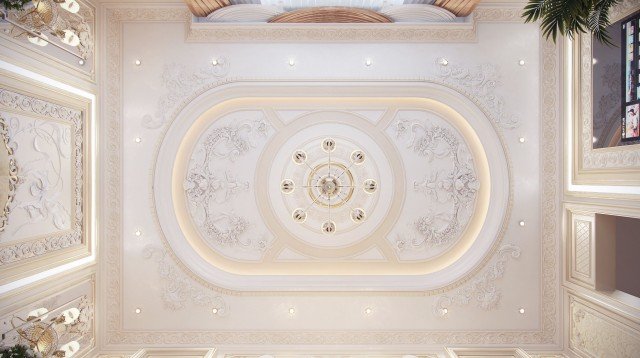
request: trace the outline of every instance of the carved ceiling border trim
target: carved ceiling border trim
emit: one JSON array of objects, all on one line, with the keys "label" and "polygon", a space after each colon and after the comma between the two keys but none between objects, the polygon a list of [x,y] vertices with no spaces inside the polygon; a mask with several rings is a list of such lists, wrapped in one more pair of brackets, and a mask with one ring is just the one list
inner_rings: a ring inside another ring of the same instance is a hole
[{"label": "carved ceiling border trim", "polygon": [[441,23],[405,24],[398,23],[390,24],[281,24],[276,25],[254,24],[256,25],[194,22],[191,18],[190,13],[186,12],[190,20],[186,38],[186,42],[230,42],[253,41],[267,41],[322,42],[326,41],[339,42],[349,42],[353,41],[370,42],[476,42],[477,22],[512,22],[521,21],[522,8],[518,7],[481,8],[476,8],[468,22],[440,24]]},{"label": "carved ceiling border trim", "polygon": [[6,121],[2,115],[0,115],[0,146],[4,143],[2,150],[6,150],[6,162],[7,167],[0,169],[0,170],[5,171],[6,169],[6,174],[0,176],[1,177],[6,175],[6,179],[8,179],[7,194],[7,198],[0,198],[0,200],[6,200],[5,204],[0,207],[0,232],[3,232],[8,223],[8,216],[11,210],[11,204],[14,200],[16,187],[18,180],[18,170],[15,159],[13,155],[13,150],[9,144],[10,140],[8,136],[8,130]]},{"label": "carved ceiling border trim", "polygon": [[[107,64],[106,105],[105,120],[107,132],[106,177],[106,224],[103,229],[106,245],[106,258],[105,286],[107,293],[104,308],[106,312],[104,343],[113,345],[150,343],[177,344],[203,344],[214,341],[224,344],[255,344],[265,342],[280,344],[316,344],[321,341],[333,344],[373,344],[390,340],[397,344],[451,344],[451,332],[418,331],[414,332],[376,332],[332,331],[232,332],[185,332],[123,331],[121,311],[121,225],[119,208],[121,204],[120,184],[122,177],[120,165],[121,153],[120,139],[121,129],[120,119],[122,114],[121,101],[121,35],[123,21],[183,21],[192,17],[185,9],[137,7],[133,8],[106,8],[107,30]],[[558,344],[559,304],[558,298],[559,278],[557,257],[558,251],[557,244],[560,232],[557,195],[559,182],[559,139],[557,135],[559,128],[558,101],[559,91],[559,47],[540,38],[542,53],[541,79],[542,142],[543,153],[542,190],[543,217],[541,238],[543,283],[542,288],[542,329],[538,331],[482,332],[455,332],[459,344],[488,344],[492,343],[509,344]],[[520,13],[521,9],[513,9],[509,11],[496,11],[482,21],[514,21],[514,12]],[[384,32],[378,34],[387,39]],[[455,41],[455,37],[444,41]],[[233,81],[220,81],[226,84]]]}]

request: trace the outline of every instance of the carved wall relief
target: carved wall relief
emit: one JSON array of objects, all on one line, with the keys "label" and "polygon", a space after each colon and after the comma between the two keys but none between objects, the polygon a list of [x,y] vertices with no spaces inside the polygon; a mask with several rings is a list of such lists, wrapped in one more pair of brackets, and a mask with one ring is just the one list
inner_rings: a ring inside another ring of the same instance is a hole
[{"label": "carved wall relief", "polygon": [[16,187],[18,180],[18,171],[15,159],[13,155],[13,149],[10,143],[10,138],[8,137],[7,124],[4,118],[0,116],[0,232],[4,231],[7,224],[8,216],[14,201]]}]

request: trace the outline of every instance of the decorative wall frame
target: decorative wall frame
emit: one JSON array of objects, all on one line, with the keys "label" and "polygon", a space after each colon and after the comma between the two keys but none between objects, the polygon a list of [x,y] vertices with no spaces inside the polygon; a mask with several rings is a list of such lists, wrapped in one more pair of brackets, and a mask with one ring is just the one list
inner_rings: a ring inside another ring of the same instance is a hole
[{"label": "decorative wall frame", "polygon": [[[633,145],[594,149],[592,140],[593,134],[593,97],[592,78],[593,72],[592,65],[592,37],[585,35],[579,35],[571,44],[572,48],[571,69],[572,75],[573,96],[569,99],[572,110],[572,140],[573,148],[569,148],[573,163],[572,172],[573,184],[584,185],[617,185],[621,186],[640,185],[640,145]],[[626,0],[612,9],[610,16],[612,24],[621,19],[640,9],[640,5],[631,0]]]},{"label": "decorative wall frame", "polygon": [[[69,211],[59,216],[59,220],[65,220],[66,224],[51,224],[52,230],[44,229],[36,233],[21,234],[21,238],[0,243],[0,262],[3,272],[0,284],[8,282],[44,271],[56,266],[71,262],[90,255],[92,251],[90,194],[92,189],[90,164],[87,158],[91,157],[92,103],[90,99],[58,89],[49,85],[6,70],[0,70],[0,111],[4,117],[15,117],[26,118],[35,123],[50,124],[68,130],[69,138],[65,139],[69,157],[65,161],[69,167],[70,172],[60,172],[68,181],[70,197],[62,199],[69,204]],[[27,218],[37,215],[53,221],[57,218],[37,200],[35,202],[15,203],[15,207],[20,207],[27,211]],[[46,179],[35,179],[26,181],[20,170],[21,162],[17,160],[19,174],[17,188],[24,191],[20,186],[44,180],[39,188],[46,191]],[[15,225],[25,225],[17,222],[12,226],[10,216],[7,230],[17,229]],[[29,129],[25,128],[21,130],[24,136],[30,136]],[[50,143],[57,143],[58,139],[52,139]],[[13,134],[9,130],[9,138]],[[20,157],[16,151],[15,156]]]}]

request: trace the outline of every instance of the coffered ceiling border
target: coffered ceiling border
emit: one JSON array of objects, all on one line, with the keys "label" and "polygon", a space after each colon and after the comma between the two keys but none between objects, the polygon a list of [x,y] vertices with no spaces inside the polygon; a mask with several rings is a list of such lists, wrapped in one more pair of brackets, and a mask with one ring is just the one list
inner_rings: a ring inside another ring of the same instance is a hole
[{"label": "coffered ceiling border", "polygon": [[[105,154],[105,194],[103,240],[106,259],[103,263],[102,286],[107,295],[102,307],[105,311],[104,327],[101,331],[105,348],[125,347],[132,344],[195,344],[204,345],[213,341],[223,345],[243,344],[310,345],[320,343],[338,345],[380,344],[380,342],[392,342],[396,345],[495,344],[539,345],[556,348],[559,344],[559,275],[558,271],[559,213],[559,104],[559,48],[555,44],[547,42],[541,37],[541,97],[542,199],[542,231],[541,238],[542,260],[542,321],[540,330],[495,332],[485,331],[452,332],[448,331],[224,331],[217,332],[197,331],[126,331],[122,329],[121,232],[121,182],[122,178],[121,159],[121,127],[122,107],[121,99],[122,23],[134,21],[173,22],[188,22],[191,17],[185,8],[162,7],[158,8],[144,7],[127,8],[123,7],[108,7],[104,13],[106,18],[106,51],[105,58],[107,75],[103,91],[105,98],[104,126]],[[520,8],[494,10],[484,13],[480,10],[482,21],[519,21]],[[390,39],[383,31],[375,41]],[[219,81],[218,86],[234,80]],[[455,41],[457,34],[445,40]],[[457,341],[451,343],[452,333]]]}]

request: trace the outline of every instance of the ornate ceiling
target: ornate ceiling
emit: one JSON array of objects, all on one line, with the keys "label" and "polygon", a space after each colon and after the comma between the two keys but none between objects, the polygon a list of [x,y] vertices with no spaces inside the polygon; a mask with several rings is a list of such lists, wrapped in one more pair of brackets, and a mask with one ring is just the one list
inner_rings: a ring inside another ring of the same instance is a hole
[{"label": "ornate ceiling", "polygon": [[[254,97],[263,94],[275,95],[277,89],[255,89],[250,86],[245,89],[254,99],[239,98],[219,103],[214,101],[225,93],[211,93],[195,102],[193,106],[212,105],[203,114],[183,113],[165,135],[156,160],[155,173],[155,199],[160,225],[169,244],[186,265],[212,283],[235,289],[265,289],[296,287],[299,283],[296,275],[312,275],[303,278],[306,288],[325,287],[330,283],[371,288],[371,281],[377,289],[434,289],[453,283],[476,266],[500,241],[504,223],[508,215],[509,175],[501,142],[489,120],[478,111],[469,111],[463,116],[449,105],[461,106],[466,99],[452,97],[450,105],[437,101],[406,98],[317,98],[329,94],[314,87],[291,88],[282,94],[294,91],[308,94],[298,98]],[[387,276],[368,279],[366,286],[344,275]],[[365,192],[362,187],[371,178],[377,183],[375,192]],[[313,186],[328,181],[334,197]],[[380,88],[379,93],[388,96],[401,96],[404,91],[392,91]],[[426,88],[422,92],[442,97],[441,88]],[[282,193],[283,179],[299,188]],[[331,153],[321,145],[328,137],[333,145]],[[357,88],[341,90],[346,94],[357,95]],[[361,162],[355,163],[354,153],[360,155]],[[501,160],[488,161],[487,155]],[[253,282],[242,287],[244,280]]]}]

